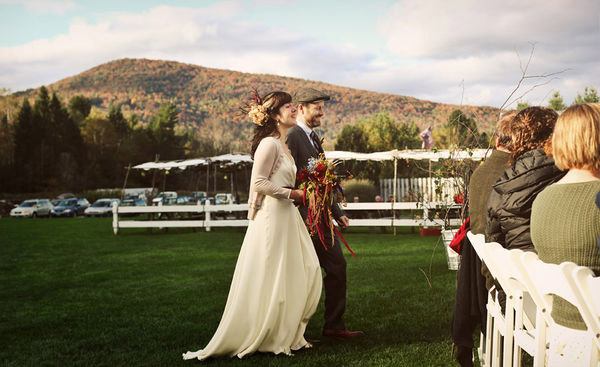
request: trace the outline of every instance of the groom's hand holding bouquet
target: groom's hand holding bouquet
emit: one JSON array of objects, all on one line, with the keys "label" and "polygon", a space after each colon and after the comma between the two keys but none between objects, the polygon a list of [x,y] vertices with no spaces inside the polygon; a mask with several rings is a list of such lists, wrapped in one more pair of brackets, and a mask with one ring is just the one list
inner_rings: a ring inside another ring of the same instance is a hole
[{"label": "groom's hand holding bouquet", "polygon": [[[337,234],[352,255],[356,255],[350,247],[339,230],[335,226],[333,214],[331,209],[332,205],[341,202],[345,202],[344,194],[340,182],[342,176],[335,173],[335,169],[339,162],[327,160],[322,153],[318,158],[313,158],[309,159],[307,167],[301,170],[297,173],[297,181],[299,184],[299,189],[303,191],[302,200],[303,204],[307,206],[308,210],[308,214],[306,220],[309,232],[313,236],[317,235],[325,248],[328,248],[334,245],[334,235]],[[338,224],[345,229],[349,224],[348,219],[344,216],[339,220]],[[331,244],[328,244],[325,240],[325,231],[330,232]]]}]

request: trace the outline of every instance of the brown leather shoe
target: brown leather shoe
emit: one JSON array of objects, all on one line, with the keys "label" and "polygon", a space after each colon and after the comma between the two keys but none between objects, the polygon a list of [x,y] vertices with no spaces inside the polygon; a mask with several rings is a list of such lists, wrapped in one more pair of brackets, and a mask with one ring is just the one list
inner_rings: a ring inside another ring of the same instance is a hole
[{"label": "brown leather shoe", "polygon": [[323,330],[323,336],[328,337],[344,339],[352,339],[358,337],[365,336],[364,332],[360,331],[351,331],[346,329],[344,330],[340,330],[327,329]]}]

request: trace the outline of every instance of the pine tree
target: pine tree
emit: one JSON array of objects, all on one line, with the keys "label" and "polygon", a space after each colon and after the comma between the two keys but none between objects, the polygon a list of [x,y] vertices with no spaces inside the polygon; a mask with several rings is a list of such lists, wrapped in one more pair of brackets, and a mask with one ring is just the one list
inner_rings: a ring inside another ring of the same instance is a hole
[{"label": "pine tree", "polygon": [[526,102],[519,102],[517,105],[516,110],[519,111],[520,111],[529,107],[529,103],[525,101]]},{"label": "pine tree", "polygon": [[32,108],[28,100],[24,99],[23,103],[16,117],[14,131],[14,172],[16,173],[15,184],[23,191],[31,191],[33,184],[33,178],[37,168],[36,160],[39,154],[39,139],[35,139],[38,135],[37,130],[34,125]]},{"label": "pine tree", "polygon": [[179,122],[178,112],[175,104],[171,103],[162,105],[151,124],[151,130],[153,134],[156,146],[156,154],[160,155],[161,160],[170,159],[181,159],[183,156],[183,151],[182,140],[175,133],[175,128]]},{"label": "pine tree", "polygon": [[480,137],[475,120],[467,116],[460,110],[456,109],[451,113],[445,126],[449,133],[448,140],[448,144],[455,147],[468,148],[474,148],[479,146],[481,137]]},{"label": "pine tree", "polygon": [[560,91],[556,91],[549,100],[548,103],[548,107],[556,111],[560,111],[565,110],[566,106],[562,97],[559,92]]},{"label": "pine tree", "polygon": [[92,104],[90,99],[86,97],[80,95],[76,95],[70,99],[69,104],[68,110],[71,117],[77,124],[81,124],[89,115],[91,111]]},{"label": "pine tree", "polygon": [[584,91],[582,95],[578,93],[575,99],[573,104],[593,103],[597,103],[600,102],[600,98],[597,91],[594,87],[590,86],[589,87],[585,87]]}]

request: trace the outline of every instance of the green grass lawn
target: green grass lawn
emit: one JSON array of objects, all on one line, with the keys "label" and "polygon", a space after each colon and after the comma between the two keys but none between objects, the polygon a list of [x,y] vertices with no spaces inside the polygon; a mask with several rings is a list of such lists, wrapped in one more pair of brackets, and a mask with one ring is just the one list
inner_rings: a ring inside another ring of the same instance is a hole
[{"label": "green grass lawn", "polygon": [[[117,237],[112,234],[110,219],[91,218],[19,220],[0,219],[0,362],[2,366],[91,366],[156,366],[199,365],[198,361],[181,361],[182,352],[200,349],[209,341],[219,322],[245,229],[218,229],[211,232],[185,230],[155,231],[124,229]],[[350,328],[364,330],[368,336],[352,342],[338,342],[320,338],[323,313],[322,303],[307,330],[307,337],[322,339],[313,349],[297,352],[293,357],[258,354],[242,360],[236,358],[211,360],[203,364],[214,366],[453,366],[449,328],[454,294],[455,272],[447,270],[443,248],[436,237],[422,237],[406,232],[394,236],[374,228],[355,230],[345,236],[359,255],[348,259],[348,304],[346,322]]]}]

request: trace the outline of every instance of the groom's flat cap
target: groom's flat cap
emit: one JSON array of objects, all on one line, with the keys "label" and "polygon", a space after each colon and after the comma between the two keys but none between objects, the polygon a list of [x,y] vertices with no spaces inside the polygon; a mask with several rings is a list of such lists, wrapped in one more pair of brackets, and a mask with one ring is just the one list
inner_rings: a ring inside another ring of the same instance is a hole
[{"label": "groom's flat cap", "polygon": [[330,96],[318,90],[311,88],[304,88],[299,90],[294,94],[293,101],[296,103],[310,103],[320,101],[327,101],[331,99]]}]

